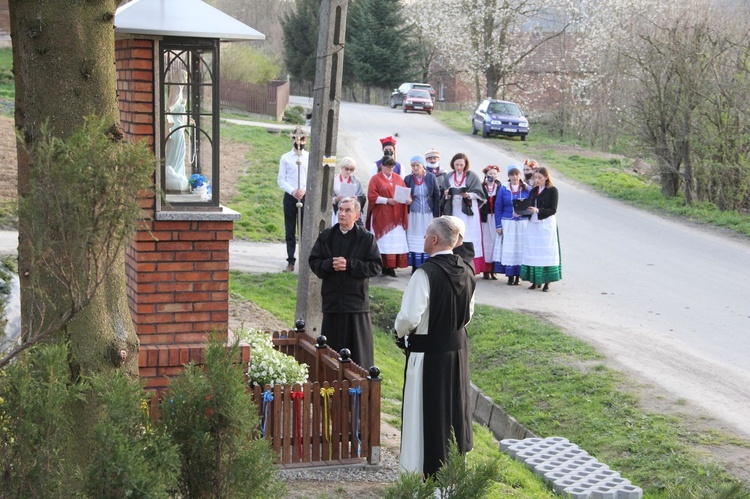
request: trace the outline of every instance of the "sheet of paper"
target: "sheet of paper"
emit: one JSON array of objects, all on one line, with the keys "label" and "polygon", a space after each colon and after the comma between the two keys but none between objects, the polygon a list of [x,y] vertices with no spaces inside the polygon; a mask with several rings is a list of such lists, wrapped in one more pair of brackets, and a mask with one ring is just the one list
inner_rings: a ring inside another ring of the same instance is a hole
[{"label": "sheet of paper", "polygon": [[409,199],[411,194],[411,190],[409,187],[395,186],[395,190],[394,199],[399,203],[404,204]]},{"label": "sheet of paper", "polygon": [[352,183],[341,183],[339,189],[339,195],[346,197],[356,197],[356,192],[357,188],[356,184]]}]

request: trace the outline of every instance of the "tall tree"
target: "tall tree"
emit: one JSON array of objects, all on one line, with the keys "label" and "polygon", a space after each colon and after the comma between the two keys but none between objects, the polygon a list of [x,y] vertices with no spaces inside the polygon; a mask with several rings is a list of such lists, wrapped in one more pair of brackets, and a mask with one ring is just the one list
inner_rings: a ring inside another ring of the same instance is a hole
[{"label": "tall tree", "polygon": [[429,80],[432,63],[439,54],[440,40],[436,27],[441,20],[436,18],[436,2],[431,0],[416,1],[406,2],[404,6],[404,17],[412,22],[411,31],[416,52],[415,63],[419,81],[425,82]]},{"label": "tall tree", "polygon": [[319,0],[295,0],[295,9],[285,15],[282,22],[284,53],[285,64],[292,78],[300,81],[313,82],[315,78],[320,4]]},{"label": "tall tree", "polygon": [[373,87],[380,88],[392,88],[403,82],[415,78],[415,47],[411,38],[411,26],[405,22],[402,4],[399,0],[354,0],[349,8],[348,25],[346,34],[347,44],[346,62],[351,65],[352,74],[366,89],[366,99],[369,103],[369,89]]},{"label": "tall tree", "polygon": [[637,37],[640,46],[629,57],[635,62],[634,75],[641,86],[635,101],[634,114],[639,124],[638,136],[653,153],[658,161],[663,193],[669,196],[675,196],[682,185],[686,203],[693,203],[695,186],[693,176],[694,150],[700,136],[706,132],[700,110],[707,95],[714,92],[712,82],[716,74],[721,72],[719,64],[731,45],[725,36],[716,36],[713,32],[710,2],[705,2],[700,9],[687,9],[670,18],[660,20],[643,28]]},{"label": "tall tree", "polygon": [[[11,34],[13,41],[13,61],[16,84],[15,120],[21,142],[18,147],[19,200],[21,204],[35,193],[35,170],[43,160],[45,135],[65,140],[92,115],[104,120],[109,140],[117,141],[121,138],[115,80],[113,19],[117,0],[12,0],[10,4]],[[32,236],[40,225],[56,225],[53,221],[41,219],[38,209],[31,218],[19,217],[19,267],[22,301],[22,336],[27,339],[56,323],[67,322],[63,330],[71,346],[71,367],[74,372],[93,372],[119,369],[132,375],[138,372],[138,342],[128,307],[123,243],[98,236],[52,241],[46,252]],[[98,216],[98,201],[90,196],[83,198],[90,206],[79,206],[81,213],[88,212],[88,218],[70,212],[69,225],[89,222]],[[71,177],[68,181],[89,192],[95,187],[93,177]],[[69,261],[58,266],[50,263],[58,250],[69,252]],[[122,183],[129,183],[128,170],[114,172]],[[64,227],[52,227],[60,237],[80,230],[67,232]],[[92,169],[96,169],[96,155],[103,151],[92,151]],[[76,286],[86,287],[90,292],[78,293]],[[93,271],[98,282],[86,281]],[[68,206],[69,199],[62,199],[61,206]],[[106,186],[99,192],[103,196],[107,194]]]},{"label": "tall tree", "polygon": [[[440,33],[441,48],[455,66],[469,69],[477,78],[477,101],[483,96],[495,98],[508,87],[519,84],[521,78],[518,70],[522,63],[542,45],[564,33],[578,16],[576,5],[565,0],[548,0],[544,2],[533,0],[433,0],[436,4],[435,11],[446,21],[433,23]],[[532,31],[539,32],[542,36],[531,36]]]}]

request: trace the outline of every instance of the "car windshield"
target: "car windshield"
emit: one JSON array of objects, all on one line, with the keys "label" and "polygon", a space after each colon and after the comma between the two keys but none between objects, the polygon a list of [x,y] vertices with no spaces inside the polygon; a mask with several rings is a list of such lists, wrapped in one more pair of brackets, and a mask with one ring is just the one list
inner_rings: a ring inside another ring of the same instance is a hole
[{"label": "car windshield", "polygon": [[415,90],[417,89],[409,91],[408,96],[414,98],[430,98],[429,92],[426,90]]},{"label": "car windshield", "polygon": [[489,105],[488,110],[489,113],[502,115],[513,116],[521,116],[522,114],[520,109],[518,105],[511,103],[494,102]]}]

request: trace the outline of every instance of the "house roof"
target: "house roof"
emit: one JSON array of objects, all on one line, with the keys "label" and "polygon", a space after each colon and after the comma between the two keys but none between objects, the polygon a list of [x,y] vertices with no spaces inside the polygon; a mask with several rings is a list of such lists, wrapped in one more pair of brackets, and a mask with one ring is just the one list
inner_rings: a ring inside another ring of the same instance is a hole
[{"label": "house roof", "polygon": [[200,0],[136,0],[120,5],[115,14],[115,33],[126,34],[207,38],[217,38],[223,41],[256,40],[265,40],[265,35]]}]

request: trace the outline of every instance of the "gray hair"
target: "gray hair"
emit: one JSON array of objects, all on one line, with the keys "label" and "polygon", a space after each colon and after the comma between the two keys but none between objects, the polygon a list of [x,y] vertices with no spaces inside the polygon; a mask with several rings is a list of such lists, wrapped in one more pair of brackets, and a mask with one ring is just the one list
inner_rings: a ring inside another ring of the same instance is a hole
[{"label": "gray hair", "polygon": [[339,208],[342,204],[347,203],[351,203],[354,205],[355,211],[358,214],[362,213],[361,212],[361,206],[359,200],[355,197],[344,197],[338,204]]},{"label": "gray hair", "polygon": [[429,227],[438,238],[439,245],[443,246],[452,247],[456,244],[459,234],[459,230],[453,222],[448,217],[439,217],[432,220]]},{"label": "gray hair", "polygon": [[342,168],[346,166],[352,166],[356,168],[356,162],[353,158],[346,156],[348,157],[343,157],[340,162],[339,167]]}]

